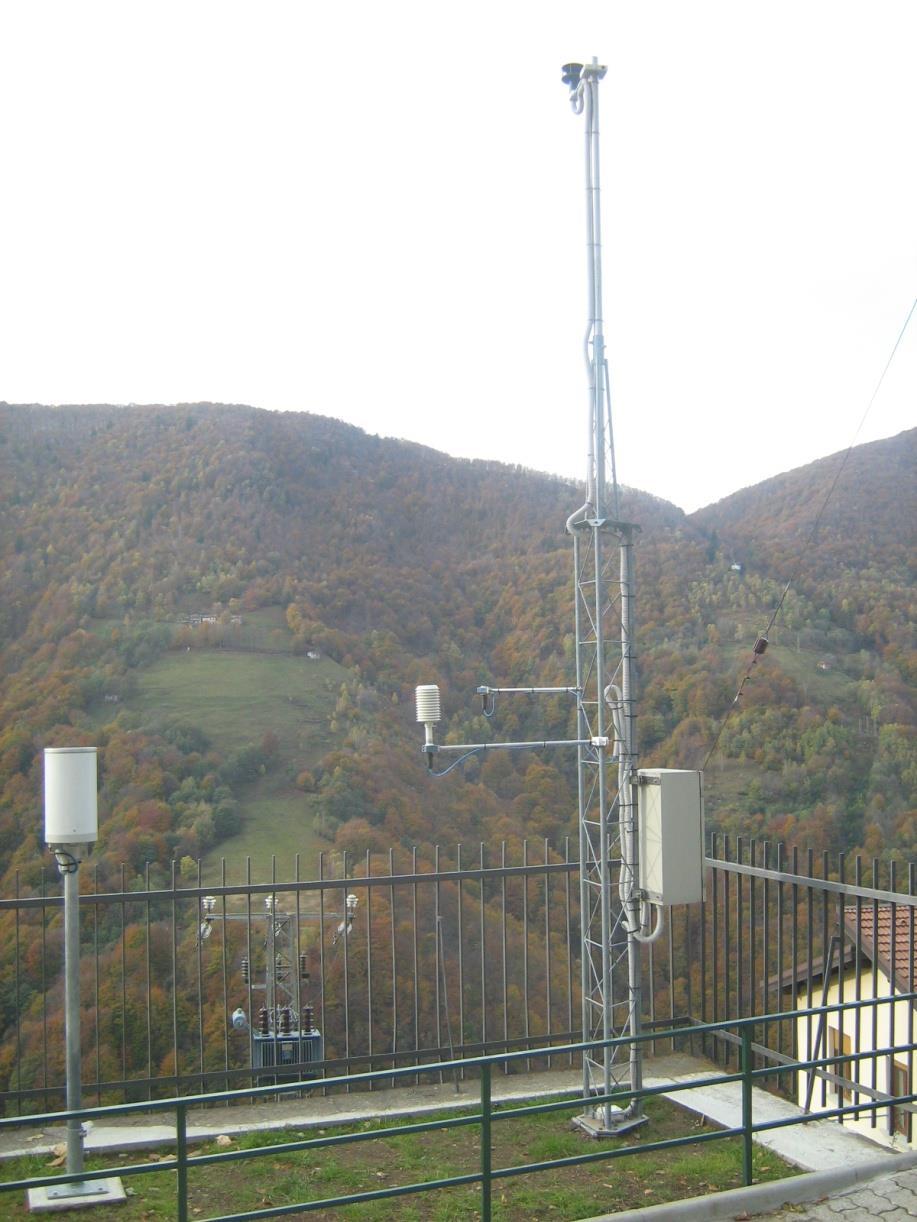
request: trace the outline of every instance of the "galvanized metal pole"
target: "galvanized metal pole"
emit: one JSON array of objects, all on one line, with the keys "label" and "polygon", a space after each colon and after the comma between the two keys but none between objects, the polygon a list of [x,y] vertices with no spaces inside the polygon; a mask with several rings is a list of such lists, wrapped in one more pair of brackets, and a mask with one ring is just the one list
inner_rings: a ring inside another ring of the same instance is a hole
[{"label": "galvanized metal pole", "polygon": [[[63,872],[65,943],[65,1037],[66,1059],[66,1105],[68,1111],[79,1111],[82,1105],[81,1086],[80,989],[80,963],[79,876],[75,863]],[[67,1120],[67,1174],[81,1174],[84,1169],[83,1128],[77,1116]],[[78,847],[71,857],[77,860]]]},{"label": "galvanized metal pole", "polygon": [[[640,1021],[640,962],[633,900],[636,865],[635,809],[630,787],[637,760],[635,739],[632,546],[636,527],[618,520],[619,515],[607,378],[602,297],[599,117],[599,84],[607,70],[594,59],[591,65],[565,64],[564,74],[575,113],[585,115],[585,149],[588,319],[584,348],[589,388],[586,502],[568,518],[567,527],[574,538],[575,619],[578,717],[578,785],[581,879],[582,988],[583,1039],[605,1040],[638,1033]],[[621,1108],[602,1096],[640,1088],[642,1075],[641,1045],[634,1043],[622,1048],[592,1050],[583,1057],[584,1113],[576,1123],[595,1136],[620,1132],[644,1121],[639,1102]],[[617,718],[611,713],[612,700],[620,712]],[[611,470],[610,496],[605,480]],[[615,542],[618,564],[613,563]]]}]

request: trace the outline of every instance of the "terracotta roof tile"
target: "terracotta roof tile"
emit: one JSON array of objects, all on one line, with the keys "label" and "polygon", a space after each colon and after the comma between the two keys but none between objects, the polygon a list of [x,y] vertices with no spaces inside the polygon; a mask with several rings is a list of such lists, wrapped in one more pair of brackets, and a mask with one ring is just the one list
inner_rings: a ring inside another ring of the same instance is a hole
[{"label": "terracotta roof tile", "polygon": [[[876,957],[880,967],[891,978],[893,963],[896,987],[903,992],[915,991],[911,985],[912,970],[917,981],[917,912],[911,906],[884,904],[862,904],[859,913],[859,942],[863,953],[872,961]],[[847,906],[845,910],[845,932],[852,941],[857,942],[857,906]]]}]

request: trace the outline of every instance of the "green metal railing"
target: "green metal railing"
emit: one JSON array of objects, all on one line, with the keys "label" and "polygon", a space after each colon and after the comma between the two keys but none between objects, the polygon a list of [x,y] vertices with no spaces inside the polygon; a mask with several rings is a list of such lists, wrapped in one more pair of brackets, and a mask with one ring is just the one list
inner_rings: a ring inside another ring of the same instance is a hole
[{"label": "green metal railing", "polygon": [[[297,1082],[170,1099],[0,1119],[0,1133],[17,1128],[59,1124],[75,1117],[97,1123],[117,1117],[175,1112],[175,1158],[106,1168],[74,1175],[44,1176],[0,1182],[0,1194],[74,1182],[164,1172],[176,1173],[176,1218],[181,1222],[189,1220],[188,1176],[194,1168],[420,1133],[478,1126],[480,1133],[480,1171],[321,1199],[214,1216],[208,1222],[242,1222],[434,1191],[448,1187],[481,1185],[481,1219],[490,1222],[493,1181],[550,1170],[733,1138],[742,1139],[742,1175],[745,1186],[752,1183],[752,1154],[755,1135],[778,1128],[916,1103],[917,1094],[887,1095],[831,1074],[832,1067],[914,1050],[914,1044],[890,1045],[878,1049],[756,1067],[755,1027],[817,1016],[917,1001],[917,992],[851,1001],[742,1019],[690,1025],[666,1032],[666,1040],[728,1033],[740,1043],[739,1070],[641,1089],[638,1095],[625,1090],[588,1098],[589,1105],[611,1102],[621,1105],[663,1094],[668,1096],[730,1083],[741,1083],[741,1125],[653,1142],[600,1148],[584,1154],[505,1167],[493,1168],[492,1124],[540,1114],[583,1109],[582,1096],[540,1104],[494,1109],[491,1090],[493,1069],[532,1058],[532,1049],[425,1065],[422,1072],[448,1074],[457,1067],[480,1073],[479,1110],[450,1117],[283,1142],[248,1149],[189,1155],[187,1125],[189,1110],[219,1103],[240,1103],[336,1088],[369,1087],[374,1081],[416,1078],[418,1067],[391,1069],[310,1082]],[[831,1081],[860,1094],[873,1093],[869,1100],[759,1123],[753,1117],[753,1087],[759,1079],[812,1070],[825,1072]],[[554,1046],[551,1052],[577,1054],[583,1051],[660,1038],[658,1032],[650,1031],[634,1037]]]}]

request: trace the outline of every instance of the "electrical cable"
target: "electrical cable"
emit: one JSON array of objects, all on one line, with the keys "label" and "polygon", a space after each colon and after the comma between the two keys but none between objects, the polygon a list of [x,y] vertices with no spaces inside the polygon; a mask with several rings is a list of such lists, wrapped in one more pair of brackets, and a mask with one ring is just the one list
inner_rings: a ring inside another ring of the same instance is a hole
[{"label": "electrical cable", "polygon": [[917,298],[915,298],[900,330],[897,338],[850,443],[836,472],[801,550],[799,562],[795,571],[786,583],[765,630],[756,640],[752,656],[729,708],[721,720],[712,744],[700,769],[705,770],[718,745],[725,726],[735,710],[759,658],[767,648],[769,633],[773,628],[789,591],[799,575],[803,564],[803,558],[814,539],[828,505],[876,399],[917,307]]},{"label": "electrical cable", "polygon": [[53,850],[60,875],[76,873],[79,867],[79,860],[69,852],[59,848]]}]

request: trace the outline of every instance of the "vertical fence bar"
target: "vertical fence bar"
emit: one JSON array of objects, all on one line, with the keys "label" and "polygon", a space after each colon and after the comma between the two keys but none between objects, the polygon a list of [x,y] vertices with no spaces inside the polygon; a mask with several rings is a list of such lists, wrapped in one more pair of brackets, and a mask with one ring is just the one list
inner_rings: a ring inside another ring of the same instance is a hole
[{"label": "vertical fence bar", "polygon": [[[93,935],[94,985],[94,1013],[93,1017],[95,1052],[96,1080],[96,1099],[97,1105],[101,1105],[102,1098],[101,1093],[101,1049],[100,1026],[100,949],[99,926],[99,905],[93,905]],[[98,893],[98,865],[93,867],[94,891]],[[125,1022],[125,1016],[122,1008],[122,1030]]]},{"label": "vertical fence bar", "polygon": [[[748,930],[748,1014],[753,1015],[758,1012],[756,1007],[757,997],[756,967],[757,963],[757,933],[756,880],[753,874],[748,877],[749,899]],[[754,869],[757,865],[757,840],[753,837],[749,842],[749,865]]]},{"label": "vertical fence bar", "polygon": [[[394,884],[390,883],[389,888],[390,916],[392,987],[392,1068],[397,1068],[398,1034],[398,990],[396,925],[395,910],[395,891]],[[389,848],[389,877],[394,878],[394,848]],[[394,1089],[397,1080],[392,1077],[391,1084]]]},{"label": "vertical fence bar", "polygon": [[[878,955],[875,950],[878,936],[880,912],[878,900],[872,899],[872,946],[871,951],[872,967],[871,994],[873,998],[878,998]],[[875,1051],[878,1047],[878,1005],[871,1005],[872,1047]],[[878,1059],[874,1051],[871,1061],[871,1086],[874,1093],[878,1088]],[[878,858],[872,858],[872,887],[879,890],[880,882]],[[874,1108],[869,1112],[871,1128],[876,1128],[878,1120],[878,1110]]]},{"label": "vertical fence bar", "polygon": [[[744,942],[743,938],[744,928],[744,880],[742,874],[737,874],[735,882],[736,898],[735,921],[736,961],[736,1002],[735,1015],[739,1018],[745,1017],[746,1012],[744,1004]],[[744,838],[736,837],[736,861],[742,865],[744,853]]]},{"label": "vertical fence bar", "polygon": [[149,897],[150,893],[150,862],[145,864],[145,889],[146,893],[145,914],[145,923],[146,1021],[147,1081],[147,1093],[148,1099],[152,1099],[152,1009],[151,986],[152,969],[151,960],[151,905]]},{"label": "vertical fence bar", "polygon": [[[550,932],[551,924],[549,874],[547,867],[549,863],[549,851],[548,838],[545,836],[543,844],[543,858],[545,867],[544,876],[544,919],[545,971],[546,981],[545,990],[546,1012],[546,1031],[549,1038],[553,1033],[552,1010],[552,962]],[[553,1060],[549,1055],[547,1065],[549,1069],[553,1067]]]},{"label": "vertical fence bar", "polygon": [[[294,926],[291,972],[294,983],[294,999],[297,1031],[301,1034],[303,1027],[303,1009],[305,1002],[303,995],[304,983],[302,937],[301,891],[297,885],[295,893]],[[294,854],[294,881],[298,884],[300,880],[300,871],[301,857],[298,851]],[[297,1059],[301,1059],[303,1054],[301,1039],[298,1043],[298,1052]],[[300,1097],[307,1097],[307,1093],[303,1092]]]},{"label": "vertical fence bar", "polygon": [[[318,940],[319,952],[319,1002],[321,1009],[321,1030],[323,1034],[324,1050],[323,1056],[327,1059],[329,1055],[328,1046],[328,1024],[325,1003],[326,990],[325,967],[325,889],[323,884],[324,880],[324,851],[319,853],[319,936]],[[322,1074],[327,1078],[327,1070]],[[323,1095],[326,1093],[323,1087]]]},{"label": "vertical fence bar", "polygon": [[[731,1010],[731,970],[732,952],[730,932],[730,914],[731,910],[730,897],[730,874],[728,870],[723,870],[723,918],[724,1002],[723,1019],[729,1019]],[[729,863],[729,835],[723,835],[723,859],[724,863]],[[727,1042],[724,1049],[724,1065],[728,1067],[731,1060],[731,1048]]]},{"label": "vertical fence bar", "polygon": [[[367,1015],[369,1067],[370,1072],[376,1067],[373,1059],[374,1049],[373,1018],[373,973],[372,950],[372,931],[373,927],[372,910],[373,886],[368,886],[366,890],[366,919],[365,924],[367,948]],[[365,868],[367,880],[371,877],[371,852],[367,848],[365,858]],[[377,1084],[376,1078],[370,1080],[370,1090],[375,1089]]]},{"label": "vertical fence bar", "polygon": [[[830,898],[827,890],[822,890],[820,907],[821,913],[821,951],[823,972],[827,973],[828,953],[830,945],[829,928],[829,912]],[[822,851],[822,878],[826,880],[829,874],[829,857],[827,849]],[[827,1106],[827,1088],[825,1082],[822,1078],[822,1107]]]},{"label": "vertical fence bar", "polygon": [[[776,947],[777,967],[776,971],[777,985],[774,1009],[780,1012],[784,1007],[783,1000],[785,988],[785,888],[782,880],[777,883],[776,894]],[[776,844],[776,870],[781,873],[786,872],[785,847],[783,841]],[[778,1052],[788,1053],[785,1036],[785,1024],[781,1023],[778,1027]],[[783,1085],[782,1075],[777,1082]],[[792,1055],[791,1048],[788,1054]]]},{"label": "vertical fence bar", "polygon": [[[771,893],[769,880],[766,876],[763,883],[762,916],[762,956],[763,960],[762,983],[762,1013],[766,1014],[780,1009],[778,992],[778,1004],[772,1006],[770,1000],[771,977],[770,972],[771,963],[770,936],[771,912]],[[765,841],[762,847],[762,866],[765,871],[770,870],[770,841]],[[778,1031],[778,1043],[780,1038]]]},{"label": "vertical fence bar", "polygon": [[[897,985],[898,969],[897,904],[893,901],[890,907],[890,964],[888,994],[890,998],[894,998]],[[895,1005],[891,1001],[885,1008],[888,1015],[888,1046],[893,1047],[895,1043]],[[886,1088],[889,1095],[894,1095],[893,1080],[893,1072],[894,1054],[889,1053],[887,1060],[887,1077]],[[889,889],[893,892],[897,891],[897,863],[893,858],[889,865]],[[893,1108],[887,1109],[887,1134],[892,1137],[894,1131]],[[878,930],[875,939],[875,953],[878,958]]]},{"label": "vertical fence bar", "polygon": [[[855,1000],[862,1000],[862,897],[857,893],[854,908],[853,956],[855,985]],[[861,1050],[862,1022],[862,1012],[858,1007],[854,1013],[854,1042],[857,1050]],[[862,856],[857,854],[854,861],[854,882],[857,887],[862,886]],[[863,1062],[858,1062],[854,1079],[858,1084],[861,1079]],[[859,1103],[860,1099],[859,1091],[854,1093],[854,1103]]]},{"label": "vertical fence bar", "polygon": [[481,1096],[481,1186],[482,1200],[481,1217],[483,1222],[491,1222],[491,1182],[492,1160],[491,1135],[491,1064],[485,1061],[481,1066],[480,1092]]},{"label": "vertical fence bar", "polygon": [[[791,890],[792,901],[791,954],[791,1010],[798,1009],[799,934],[799,883],[793,883]],[[791,1028],[791,1054],[796,1059],[807,1059],[812,1054],[810,1049],[803,1058],[799,1048],[798,1031],[798,1023],[793,1022]],[[796,877],[799,873],[798,846],[792,846],[791,871]]]},{"label": "vertical fence bar", "polygon": [[[412,940],[413,996],[413,1011],[414,1021],[415,1051],[421,1047],[420,1034],[420,1025],[418,968],[417,889],[416,877],[417,873],[417,850],[415,845],[412,849]],[[415,1078],[415,1083],[421,1082],[419,1073]]]},{"label": "vertical fence bar", "polygon": [[753,1179],[753,1137],[752,1128],[753,1118],[752,1103],[753,1097],[752,1058],[752,1030],[750,1024],[744,1023],[741,1028],[742,1115],[743,1143],[743,1182],[745,1186],[751,1186]]},{"label": "vertical fence bar", "polygon": [[171,862],[171,919],[172,1023],[173,1047],[173,1064],[175,1076],[175,1093],[180,1094],[179,1032],[178,1027],[178,945],[177,922],[177,863],[174,858]]},{"label": "vertical fence bar", "polygon": [[481,875],[479,897],[480,935],[481,987],[481,1038],[485,1054],[487,1050],[487,996],[486,987],[487,975],[486,942],[485,897],[485,846],[483,841],[479,843],[479,856]]},{"label": "vertical fence bar", "polygon": [[[719,983],[720,979],[719,960],[719,930],[718,907],[719,871],[715,863],[711,869],[711,922],[712,944],[711,950],[712,966],[712,1009],[711,1018],[714,1022],[719,1021],[720,1014],[719,999]],[[717,837],[715,833],[711,837],[711,859],[715,862],[717,858]],[[712,1046],[714,1055],[718,1056],[718,1046],[715,1040]]]},{"label": "vertical fence bar", "polygon": [[[649,989],[644,985],[641,991],[646,995],[647,991],[649,996],[650,1024],[655,1033],[656,1027],[656,989],[655,942],[650,943],[646,962],[649,981]],[[650,1055],[654,1057],[657,1055],[657,1042],[654,1038],[650,1044]],[[584,1040],[586,1036],[585,1030],[583,1036]]]},{"label": "vertical fence bar", "polygon": [[[682,953],[685,965],[687,1004],[687,1015],[690,1019],[694,1012],[693,985],[693,957],[689,950],[693,945],[691,934],[691,905],[685,905],[683,909],[684,919],[684,929],[682,947]],[[689,1042],[689,1050],[693,1055],[694,1047],[694,1040],[692,1036]],[[701,933],[700,942],[700,954],[702,960],[703,954],[703,938]]]},{"label": "vertical fence bar", "polygon": [[[439,877],[440,867],[440,853],[439,846],[437,843],[434,847],[434,855],[433,934],[433,963],[435,979],[435,988],[434,992],[435,1010],[436,1060],[442,1060],[442,1039],[441,1016],[443,966],[441,960],[441,940],[439,935],[441,912],[441,893]],[[439,1071],[439,1082],[444,1082],[443,1072]]]},{"label": "vertical fence bar", "polygon": [[[700,993],[701,1023],[710,1021],[708,1006],[707,974],[708,970],[708,955],[706,885],[703,890],[704,897],[699,909],[700,947]],[[706,1042],[703,1038],[700,1043],[702,1051],[706,1051]],[[685,951],[690,957],[690,941]]]},{"label": "vertical fence bar", "polygon": [[18,902],[20,898],[20,872],[16,869],[14,881],[14,895],[17,902],[15,909],[15,992],[16,1069],[17,1091],[17,1114],[21,1114],[22,1069],[21,1026],[21,926],[20,907]]},{"label": "vertical fence bar", "polygon": [[[48,1032],[47,1009],[47,914],[45,901],[40,908],[41,926],[41,982],[42,1004],[42,1043],[43,1047],[42,1068],[42,1086],[47,1093],[48,1085]],[[40,872],[39,889],[39,894],[42,900],[46,901],[46,873],[43,865]],[[48,1094],[44,1093],[43,1098],[43,1106],[48,1106]]]},{"label": "vertical fence bar", "polygon": [[[843,1006],[845,999],[845,972],[846,944],[844,896],[838,892],[836,903],[836,916],[838,944],[838,1006]],[[838,1009],[838,1050],[843,1050],[845,1017],[849,1028],[850,1017],[842,1009]],[[835,1067],[834,1072],[846,1078],[856,1078],[858,1070],[859,1062],[844,1063],[842,1071]],[[845,883],[845,856],[841,851],[838,855],[838,878],[840,883]],[[837,1106],[844,1106],[844,1092],[842,1087],[838,1086],[837,1093]],[[843,1124],[844,1116],[838,1116],[838,1123]]]},{"label": "vertical fence bar", "polygon": [[[522,883],[523,946],[523,988],[524,1010],[524,1033],[526,1040],[526,1047],[529,1047],[530,1026],[529,1015],[530,1006],[529,989],[529,933],[528,910],[528,874],[523,872]],[[523,866],[528,867],[528,841],[526,837],[523,841]],[[531,1060],[527,1057],[525,1061],[526,1072],[531,1072]]]},{"label": "vertical fence bar", "polygon": [[176,1107],[177,1181],[177,1216],[178,1222],[188,1222],[188,1189],[187,1140],[187,1107],[180,1102]]},{"label": "vertical fence bar", "polygon": [[[198,997],[198,1027],[199,1049],[199,1071],[203,1075],[205,1066],[204,1047],[204,1002],[203,951],[203,938],[199,935],[196,940],[197,944],[197,975]],[[197,888],[202,890],[203,880],[201,859],[197,860]],[[199,897],[198,902],[198,917],[200,917],[202,905]],[[204,1089],[202,1077],[200,1089]]]},{"label": "vertical fence bar", "polygon": [[[228,1017],[229,1011],[228,948],[227,897],[224,889],[221,893],[222,932],[221,947],[221,966],[223,1011],[224,1015],[223,1028],[224,1058],[224,1068],[227,1072],[227,1076],[224,1081],[224,1090],[230,1090],[230,1080],[228,1076],[228,1071],[230,1067],[229,1044],[229,1032]],[[220,858],[220,888],[226,888],[226,863],[225,858]],[[252,1014],[249,1007],[249,1020]]]},{"label": "vertical fence bar", "polygon": [[[813,1003],[813,978],[814,930],[814,890],[811,885],[806,888],[806,940],[807,944],[806,971],[806,1008],[811,1010]],[[807,1015],[806,1021],[807,1041],[806,1059],[811,1059],[814,1053],[813,1042],[813,1023],[811,1015]],[[807,848],[806,855],[807,875],[810,880],[814,877],[814,854],[812,848]]]},{"label": "vertical fence bar", "polygon": [[[567,1032],[573,1032],[573,1017],[574,995],[573,985],[574,977],[574,964],[571,915],[571,875],[568,869],[564,876],[565,888],[564,893],[565,905],[565,938],[567,966]],[[570,864],[570,837],[565,836],[565,864]],[[574,1064],[574,1055],[571,1051],[568,1055],[568,1063],[571,1068]]]},{"label": "vertical fence bar", "polygon": [[[343,927],[339,944],[343,952],[343,975],[344,1053],[345,1057],[349,1062],[350,1054],[350,1022],[349,953],[350,936],[347,931],[348,917],[346,898],[348,893],[345,886],[339,893],[343,899],[342,910]],[[341,856],[341,879],[346,882],[348,875],[347,849],[344,849]],[[347,1093],[351,1093],[351,1086],[349,1080],[346,1089]]]},{"label": "vertical fence bar", "polygon": [[[127,972],[126,953],[126,906],[123,898],[120,903],[121,989],[121,1054],[122,1080],[126,1081],[128,1076],[127,1053],[127,993],[126,976]],[[121,863],[119,883],[122,896],[126,893],[125,866]],[[124,1101],[127,1102],[127,1087],[123,1092]]]},{"label": "vertical fence bar", "polygon": [[[463,906],[462,851],[462,846],[459,842],[456,847],[456,869],[459,875],[457,882],[457,947],[459,988],[458,993],[459,1014],[458,1012],[459,1044],[464,1047],[465,1039],[465,992],[464,969],[464,933]],[[465,1077],[464,1065],[460,1070],[460,1076],[463,1081]]]},{"label": "vertical fence bar", "polygon": [[[245,930],[246,946],[246,954],[249,966],[247,988],[248,1010],[250,1020],[248,1025],[249,1065],[253,1067],[255,1063],[254,1048],[254,1033],[257,1028],[254,1006],[253,986],[255,965],[254,961],[252,937],[251,872],[251,859],[248,855],[245,860],[246,892]],[[257,1080],[254,1073],[250,1079],[253,1086]],[[265,995],[265,1008],[267,1004],[267,999]]]},{"label": "vertical fence bar", "polygon": [[[507,984],[507,935],[506,922],[507,914],[506,891],[506,842],[502,840],[501,845],[501,966],[502,988],[503,1038],[505,1045],[508,1040],[508,1007]],[[508,1062],[503,1062],[503,1074],[508,1073]]]},{"label": "vertical fence bar", "polygon": [[[909,908],[908,931],[908,975],[907,988],[908,992],[915,992],[915,910],[913,904]],[[908,1022],[907,1079],[906,1087],[909,1094],[913,1090],[914,1042],[915,1029],[913,1004],[907,1007]],[[917,884],[917,873],[914,863],[908,865],[908,894],[914,897]],[[909,1111],[904,1113],[905,1119],[905,1137],[908,1142],[912,1141],[913,1123],[913,1114]]]},{"label": "vertical fence bar", "polygon": [[[675,1021],[675,979],[674,956],[674,931],[673,910],[670,904],[666,909],[667,941],[667,962],[669,981],[669,1017],[671,1025],[670,1029],[674,1029]],[[669,1041],[671,1052],[675,1053],[675,1043],[674,1038]]]}]

